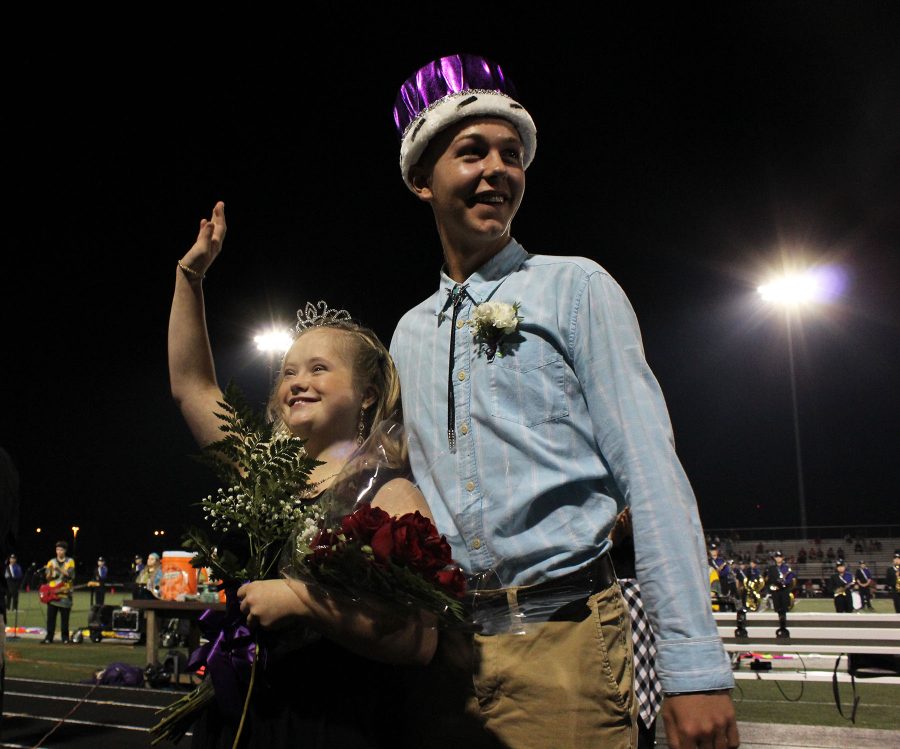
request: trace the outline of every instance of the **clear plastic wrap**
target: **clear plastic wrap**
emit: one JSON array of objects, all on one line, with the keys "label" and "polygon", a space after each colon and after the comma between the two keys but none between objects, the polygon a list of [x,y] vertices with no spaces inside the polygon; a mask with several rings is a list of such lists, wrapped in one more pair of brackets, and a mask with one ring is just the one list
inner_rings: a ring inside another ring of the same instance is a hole
[{"label": "clear plastic wrap", "polygon": [[465,591],[465,576],[452,559],[450,545],[434,526],[426,501],[408,477],[404,429],[396,421],[385,421],[375,427],[370,436],[349,460],[332,485],[318,500],[322,518],[318,524],[306,523],[295,531],[288,544],[282,562],[282,574],[301,581],[321,593],[352,598],[363,605],[370,596],[406,610],[423,610],[434,614],[445,624],[465,624],[470,620],[462,601]]}]

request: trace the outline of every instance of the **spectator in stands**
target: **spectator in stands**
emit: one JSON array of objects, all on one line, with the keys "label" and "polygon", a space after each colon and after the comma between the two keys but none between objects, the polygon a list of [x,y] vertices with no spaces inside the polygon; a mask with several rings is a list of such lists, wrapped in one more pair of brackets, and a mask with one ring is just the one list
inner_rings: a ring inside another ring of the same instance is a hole
[{"label": "spectator in stands", "polygon": [[807,560],[807,554],[805,549],[801,547],[798,553],[797,560],[797,564],[806,564]]},{"label": "spectator in stands", "polygon": [[829,562],[831,562],[835,561],[836,557],[833,547],[829,547],[826,553],[826,557]]}]

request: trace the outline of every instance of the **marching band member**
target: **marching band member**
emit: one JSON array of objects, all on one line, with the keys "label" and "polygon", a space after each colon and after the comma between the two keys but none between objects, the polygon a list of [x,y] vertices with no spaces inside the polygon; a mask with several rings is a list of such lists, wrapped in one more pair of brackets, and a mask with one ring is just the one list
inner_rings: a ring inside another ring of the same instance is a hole
[{"label": "marching band member", "polygon": [[870,610],[874,610],[872,603],[872,597],[876,584],[873,576],[871,572],[864,561],[860,560],[858,568],[854,575],[862,601],[862,607]]},{"label": "marching band member", "polygon": [[850,593],[856,587],[856,583],[853,574],[846,570],[846,565],[843,559],[838,559],[835,564],[835,572],[831,578],[831,584],[834,600],[835,611],[839,613],[851,613],[853,609]]},{"label": "marching band member", "polygon": [[796,583],[796,576],[792,569],[784,560],[784,555],[780,549],[773,552],[773,562],[768,565],[765,575],[767,588],[771,597],[773,608],[779,616],[779,627],[776,631],[776,636],[790,636],[786,627],[786,614],[793,604],[791,593]]},{"label": "marching band member", "polygon": [[886,576],[886,584],[892,596],[895,610],[896,613],[900,613],[900,551],[895,551],[893,558],[893,564],[888,570]]},{"label": "marching band member", "polygon": [[49,644],[53,642],[58,611],[61,618],[60,634],[62,643],[69,644],[69,619],[72,606],[72,587],[75,576],[75,561],[67,555],[68,547],[66,541],[58,541],[55,548],[56,556],[49,561],[45,567],[45,576],[49,590],[46,635],[41,644]]}]

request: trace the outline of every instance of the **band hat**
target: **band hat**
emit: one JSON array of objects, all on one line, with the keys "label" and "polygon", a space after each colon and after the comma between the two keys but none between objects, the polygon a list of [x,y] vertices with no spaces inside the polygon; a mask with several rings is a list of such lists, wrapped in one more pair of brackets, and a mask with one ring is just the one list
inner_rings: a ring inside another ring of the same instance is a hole
[{"label": "band hat", "polygon": [[400,162],[401,174],[408,188],[413,189],[409,177],[411,168],[418,163],[429,143],[436,135],[454,123],[470,117],[498,117],[509,121],[516,127],[524,147],[524,168],[529,168],[536,151],[536,125],[525,108],[515,100],[515,89],[499,65],[478,55],[461,54],[443,57],[422,67],[403,83],[396,98],[393,111],[394,122],[401,141]]},{"label": "band hat", "polygon": [[837,559],[835,563],[835,567],[844,566],[846,566],[845,560],[841,559]]}]

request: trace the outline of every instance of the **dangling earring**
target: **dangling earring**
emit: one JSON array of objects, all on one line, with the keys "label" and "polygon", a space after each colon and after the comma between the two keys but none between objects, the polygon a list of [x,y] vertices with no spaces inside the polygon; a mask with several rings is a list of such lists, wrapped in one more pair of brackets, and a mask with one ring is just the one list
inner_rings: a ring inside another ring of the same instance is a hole
[{"label": "dangling earring", "polygon": [[362,445],[364,441],[365,437],[365,407],[361,408],[359,423],[358,428],[357,444]]}]

